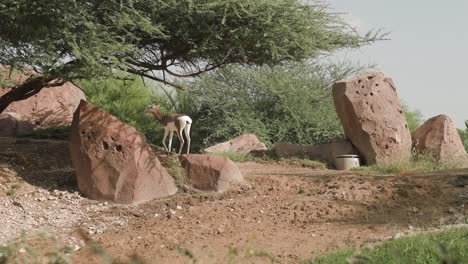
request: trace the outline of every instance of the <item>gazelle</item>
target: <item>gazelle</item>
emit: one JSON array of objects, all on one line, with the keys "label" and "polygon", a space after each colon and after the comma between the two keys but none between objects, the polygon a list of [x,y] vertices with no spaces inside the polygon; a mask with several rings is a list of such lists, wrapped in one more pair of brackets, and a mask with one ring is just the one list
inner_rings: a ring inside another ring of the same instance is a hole
[{"label": "gazelle", "polygon": [[[146,110],[145,115],[154,115],[158,121],[162,124],[165,130],[164,136],[162,142],[165,150],[171,152],[173,133],[175,131],[180,141],[180,146],[178,154],[180,155],[184,144],[184,139],[182,134],[183,130],[187,139],[187,154],[189,154],[191,138],[190,140],[190,131],[192,120],[188,115],[182,114],[170,113],[172,114],[163,115],[160,111],[160,105],[151,104]],[[169,133],[169,150],[165,143],[165,142]]]}]

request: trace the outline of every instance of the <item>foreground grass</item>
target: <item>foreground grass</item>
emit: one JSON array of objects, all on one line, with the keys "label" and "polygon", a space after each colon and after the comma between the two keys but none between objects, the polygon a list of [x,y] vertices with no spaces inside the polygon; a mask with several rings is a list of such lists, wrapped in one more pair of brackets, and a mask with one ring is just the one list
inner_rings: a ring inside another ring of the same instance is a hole
[{"label": "foreground grass", "polygon": [[[65,264],[72,263],[71,254],[74,250],[70,245],[66,245],[60,240],[55,237],[45,234],[40,234],[28,237],[23,233],[19,239],[4,246],[0,246],[0,264],[19,263],[36,263]],[[48,246],[45,248],[37,248],[31,243],[34,241],[39,241]]]},{"label": "foreground grass", "polygon": [[468,263],[468,228],[455,228],[430,234],[426,234],[392,240],[372,248],[367,248],[359,250],[355,249],[347,249],[333,253],[328,255],[305,261],[304,264],[366,263],[419,263],[423,264],[434,263],[453,263]]}]

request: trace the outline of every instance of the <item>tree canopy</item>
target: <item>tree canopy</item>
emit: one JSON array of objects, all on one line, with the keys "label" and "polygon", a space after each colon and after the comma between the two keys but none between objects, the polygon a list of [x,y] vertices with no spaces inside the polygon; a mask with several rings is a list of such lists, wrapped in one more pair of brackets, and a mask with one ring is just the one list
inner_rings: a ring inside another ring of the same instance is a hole
[{"label": "tree canopy", "polygon": [[237,63],[248,65],[274,65],[286,61],[307,59],[342,48],[352,48],[367,44],[379,37],[371,33],[361,36],[351,29],[337,14],[333,14],[321,1],[304,2],[300,0],[92,0],[2,0],[0,4],[0,64],[9,65],[14,69],[34,70],[36,75],[0,98],[0,113],[13,101],[24,99],[49,86],[58,85],[68,80],[87,79],[113,75],[117,69],[169,84],[165,76],[184,77],[195,76],[227,64]]}]

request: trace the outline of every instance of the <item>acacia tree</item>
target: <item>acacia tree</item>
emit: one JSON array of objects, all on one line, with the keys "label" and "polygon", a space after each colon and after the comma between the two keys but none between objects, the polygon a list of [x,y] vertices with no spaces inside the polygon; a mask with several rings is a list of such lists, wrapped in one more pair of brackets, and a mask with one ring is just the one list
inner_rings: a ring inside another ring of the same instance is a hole
[{"label": "acacia tree", "polygon": [[43,88],[60,85],[70,80],[112,76],[117,69],[178,87],[163,76],[192,77],[227,64],[274,65],[286,61],[307,59],[342,48],[352,48],[367,44],[380,36],[372,33],[361,36],[349,28],[338,15],[331,13],[321,2],[294,0],[68,0],[1,0],[0,5],[0,64],[10,65],[10,70],[26,70],[35,72],[28,80],[15,86],[0,98],[0,114],[12,102],[25,99],[37,93]]}]

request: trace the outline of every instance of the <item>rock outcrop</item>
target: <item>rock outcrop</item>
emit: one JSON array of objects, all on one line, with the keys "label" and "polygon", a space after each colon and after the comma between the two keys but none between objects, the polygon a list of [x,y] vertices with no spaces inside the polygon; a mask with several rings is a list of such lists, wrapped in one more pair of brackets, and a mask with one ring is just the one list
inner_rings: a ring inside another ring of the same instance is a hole
[{"label": "rock outcrop", "polygon": [[[13,136],[23,134],[31,133],[34,128],[46,128],[56,126],[66,126],[71,124],[73,118],[73,114],[79,104],[80,100],[85,99],[85,94],[78,86],[71,82],[67,82],[61,86],[47,88],[43,88],[38,94],[34,95],[27,99],[14,102],[8,106],[2,114],[8,114],[17,121],[10,123],[12,127],[3,129],[10,132],[3,134],[0,131],[0,136]],[[26,80],[29,75],[20,74],[6,75],[4,72],[3,79],[7,79],[8,83],[12,85],[16,85]],[[0,90],[0,97],[12,89],[7,87]],[[14,123],[20,123],[24,124],[20,130],[16,129]],[[16,134],[12,135],[11,131],[15,131]],[[1,68],[5,71],[5,66]],[[3,118],[7,118],[5,115]]]},{"label": "rock outcrop", "polygon": [[98,200],[106,200],[121,203],[132,204],[150,200],[156,197],[168,196],[176,193],[177,189],[173,179],[163,167],[144,137],[134,128],[125,124],[110,114],[87,102],[82,100],[74,115],[71,136],[71,156],[77,177],[79,190],[87,197]]},{"label": "rock outcrop", "polygon": [[417,153],[421,155],[428,155],[434,158],[438,161],[447,161],[462,160],[466,161],[468,158],[459,134],[452,120],[447,115],[439,115],[429,119],[414,132],[413,137],[413,146]]},{"label": "rock outcrop", "polygon": [[205,191],[223,192],[237,186],[239,187],[247,185],[237,165],[228,158],[224,157],[195,154],[180,155],[179,158],[182,166],[186,171],[189,182],[194,188]]},{"label": "rock outcrop", "polygon": [[359,153],[357,151],[349,141],[345,140],[340,141],[310,146],[305,146],[301,145],[282,142],[276,143],[273,147],[273,151],[276,157],[281,158],[294,157],[307,158],[313,160],[317,160],[326,163],[329,167],[336,168],[336,157],[342,155],[356,155]]},{"label": "rock outcrop", "polygon": [[241,154],[247,154],[253,151],[263,150],[267,150],[266,145],[259,140],[254,134],[246,134],[237,137],[226,142],[220,143],[205,149],[204,148],[204,152],[209,153],[234,152]]},{"label": "rock outcrop", "polygon": [[333,86],[333,92],[335,107],[344,129],[346,135],[359,152],[365,163],[369,165],[376,164],[389,164],[400,161],[408,161],[411,156],[411,135],[406,121],[404,112],[394,84],[391,78],[387,77],[381,72],[363,74],[351,79],[336,82]]}]

